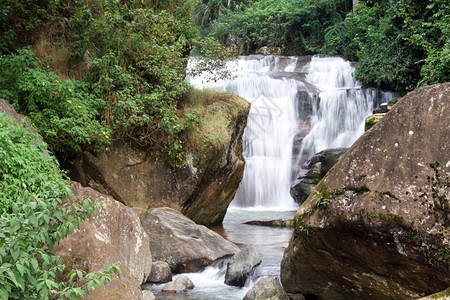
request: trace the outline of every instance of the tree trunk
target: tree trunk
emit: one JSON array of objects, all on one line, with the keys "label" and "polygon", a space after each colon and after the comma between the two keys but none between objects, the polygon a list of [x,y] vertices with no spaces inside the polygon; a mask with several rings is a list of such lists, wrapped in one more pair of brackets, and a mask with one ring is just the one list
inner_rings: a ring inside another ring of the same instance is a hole
[{"label": "tree trunk", "polygon": [[352,8],[352,12],[353,14],[357,14],[357,9],[356,7],[358,3],[358,0],[353,0]]}]

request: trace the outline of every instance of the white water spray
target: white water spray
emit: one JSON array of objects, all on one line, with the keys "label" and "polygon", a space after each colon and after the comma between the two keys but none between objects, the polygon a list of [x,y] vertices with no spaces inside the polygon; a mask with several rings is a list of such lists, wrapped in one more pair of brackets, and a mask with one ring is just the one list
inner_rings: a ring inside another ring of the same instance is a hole
[{"label": "white water spray", "polygon": [[308,72],[306,79],[312,84],[318,87],[319,91],[318,100],[313,106],[313,110],[310,122],[311,131],[303,140],[300,152],[300,159],[306,159],[323,150],[337,148],[349,148],[364,132],[364,124],[365,118],[371,115],[375,105],[384,102],[389,102],[393,97],[393,93],[383,92],[372,89],[361,90],[361,83],[355,80],[353,76],[354,69],[349,62],[337,57],[320,57],[314,56],[308,66]]},{"label": "white water spray", "polygon": [[[295,96],[301,83],[291,79],[275,79],[270,77],[271,69],[285,69],[279,65],[279,58],[267,56],[261,59],[240,59],[234,67],[238,71],[233,74],[234,78],[230,80],[219,81],[214,83],[206,83],[199,77],[189,80],[196,88],[207,88],[234,93],[244,98],[251,103],[251,108],[244,134],[244,154],[246,161],[244,176],[231,206],[247,208],[253,208],[269,210],[291,210],[297,208],[289,193],[292,150],[292,141],[296,128],[295,103]],[[293,70],[296,59],[291,59],[290,63],[284,68]]]},{"label": "white water spray", "polygon": [[[201,90],[206,88],[234,93],[244,98],[252,104],[244,137],[244,153],[246,164],[243,178],[235,197],[230,207],[248,208],[258,210],[291,210],[297,208],[290,194],[293,138],[298,130],[296,99],[299,91],[308,92],[312,101],[312,115],[309,121],[311,131],[302,141],[298,163],[325,149],[348,147],[364,132],[364,120],[372,112],[377,94],[375,90],[361,90],[361,84],[353,78],[354,68],[346,61],[338,57],[325,57],[313,56],[306,67],[301,65],[300,60],[304,63],[306,58],[264,56],[244,57],[231,64],[230,69],[234,70],[232,79],[213,82],[207,82],[200,76],[189,79],[190,83]],[[381,102],[389,101],[389,96]]]}]

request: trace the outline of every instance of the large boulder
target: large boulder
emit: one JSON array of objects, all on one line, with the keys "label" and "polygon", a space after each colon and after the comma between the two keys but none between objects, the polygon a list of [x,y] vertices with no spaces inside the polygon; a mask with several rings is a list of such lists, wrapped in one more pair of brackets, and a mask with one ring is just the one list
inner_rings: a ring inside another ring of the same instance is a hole
[{"label": "large boulder", "polygon": [[227,265],[227,269],[225,277],[225,283],[228,285],[244,287],[246,281],[251,274],[254,269],[262,262],[260,256],[255,247],[247,247],[236,254],[231,258]]},{"label": "large boulder", "polygon": [[195,224],[194,222],[171,208],[157,208],[149,210],[143,217],[142,225],[152,241],[151,253],[154,260],[167,262],[174,273],[192,272],[196,272],[211,264],[218,259],[230,256],[238,252],[239,248],[216,233],[204,226]]},{"label": "large boulder", "polygon": [[[445,289],[450,286],[449,213],[450,186],[438,182],[449,182],[450,168],[450,82],[418,89],[401,99],[383,119],[368,131],[351,147],[328,173],[299,209],[294,219],[294,234],[284,254],[281,270],[282,283],[287,293],[301,293],[307,296],[312,294],[319,299],[413,299]],[[439,179],[429,164],[435,161],[440,161]]]},{"label": "large boulder", "polygon": [[263,278],[258,281],[246,294],[243,300],[288,300],[290,299],[277,279],[271,277]]},{"label": "large boulder", "polygon": [[243,175],[244,165],[242,138],[250,106],[244,99],[234,95],[217,93],[207,96],[199,94],[203,98],[207,97],[210,101],[202,104],[197,108],[192,104],[184,110],[195,109],[201,122],[185,134],[184,141],[187,163],[183,168],[171,167],[153,149],[145,149],[119,141],[114,142],[109,152],[96,153],[84,152],[75,160],[64,166],[71,171],[71,178],[111,196],[129,206],[145,211],[151,208],[162,207],[171,207],[179,211],[197,223],[207,225],[221,223],[225,215],[228,206],[235,194]]},{"label": "large boulder", "polygon": [[87,221],[82,223],[80,229],[76,229],[74,233],[62,240],[55,248],[57,254],[62,257],[68,269],[79,269],[91,272],[106,269],[111,263],[121,267],[122,274],[119,278],[115,277],[107,286],[91,292],[89,299],[142,299],[142,294],[140,286],[147,278],[151,271],[152,259],[150,251],[150,239],[142,227],[138,216],[133,209],[125,206],[121,203],[90,188],[84,188],[78,183],[72,181],[71,186],[75,196],[71,201],[80,201],[88,198],[101,206],[100,211],[95,212],[91,222]]}]

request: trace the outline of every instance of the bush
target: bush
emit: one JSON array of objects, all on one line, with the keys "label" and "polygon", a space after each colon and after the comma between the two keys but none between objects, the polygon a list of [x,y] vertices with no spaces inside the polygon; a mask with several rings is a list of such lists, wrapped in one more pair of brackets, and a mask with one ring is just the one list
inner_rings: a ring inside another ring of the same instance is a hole
[{"label": "bush", "polygon": [[[50,16],[33,11],[22,14],[21,6],[7,6],[11,19],[24,15],[24,21],[39,24],[46,28],[41,34],[34,25],[35,38],[25,38],[32,48],[19,50],[16,54],[17,45],[12,43],[0,60],[0,87],[0,96],[13,103],[17,110],[30,118],[50,147],[60,158],[69,157],[83,150],[108,150],[109,139],[121,139],[160,153],[169,163],[181,166],[184,162],[184,155],[182,133],[190,124],[191,118],[186,118],[177,110],[179,102],[190,88],[184,79],[188,56],[197,33],[192,20],[193,3],[189,0],[173,0],[165,2],[96,0],[72,0],[63,2],[57,1],[44,9],[38,4],[29,4],[47,12]],[[70,53],[59,65],[61,70],[50,71],[51,60],[47,61],[44,54],[59,54],[45,48],[48,43],[60,45]],[[26,31],[19,26],[9,28],[18,36]],[[73,75],[80,80],[61,80]],[[40,54],[41,61],[35,57],[30,49]],[[44,40],[41,46],[36,45],[36,40]]]},{"label": "bush", "polygon": [[385,1],[368,1],[358,6],[358,14],[348,14],[344,22],[345,29],[328,40],[326,48],[345,55],[348,59],[358,59],[360,63],[356,72],[357,79],[372,85],[401,92],[406,92],[423,85],[446,82],[450,80],[450,57],[449,53],[450,19],[450,6],[447,1],[438,0],[430,1],[408,0],[399,2]]},{"label": "bush", "polygon": [[5,98],[21,113],[27,115],[48,144],[51,150],[64,156],[68,156],[78,152],[83,148],[94,148],[98,150],[108,148],[109,141],[107,134],[108,128],[99,121],[99,113],[106,105],[105,101],[88,92],[88,84],[75,80],[63,80],[47,67],[45,63],[36,58],[30,49],[23,49],[18,51],[17,55],[4,55],[0,57],[0,86],[4,87],[0,91],[0,97]]},{"label": "bush", "polygon": [[111,279],[112,274],[120,272],[117,267],[112,266],[105,271],[88,274],[84,272],[73,270],[64,281],[57,281],[58,276],[62,276],[65,269],[63,262],[54,253],[53,248],[56,243],[73,232],[74,228],[80,225],[83,220],[91,217],[95,207],[91,202],[87,200],[74,206],[63,207],[61,198],[73,196],[65,176],[58,171],[58,164],[54,157],[46,154],[46,145],[26,128],[14,123],[4,114],[0,112],[0,223],[2,230],[0,234],[0,299],[45,299],[64,298],[77,299],[81,296],[86,296],[90,287],[97,287]]}]

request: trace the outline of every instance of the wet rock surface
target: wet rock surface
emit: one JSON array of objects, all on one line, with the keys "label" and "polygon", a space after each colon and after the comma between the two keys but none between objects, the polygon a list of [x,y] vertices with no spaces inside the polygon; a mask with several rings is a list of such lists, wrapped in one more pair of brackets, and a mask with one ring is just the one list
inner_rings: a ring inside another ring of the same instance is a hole
[{"label": "wet rock surface", "polygon": [[338,148],[336,149],[332,149],[324,150],[316,154],[306,161],[302,166],[299,173],[297,175],[297,179],[291,183],[290,193],[294,200],[299,204],[303,203],[311,193],[314,188],[325,175],[342,156],[348,148]]},{"label": "wet rock surface", "polygon": [[247,247],[234,255],[229,261],[227,267],[227,271],[225,277],[225,283],[228,285],[243,287],[246,281],[252,272],[261,262],[260,256],[255,247]]}]

